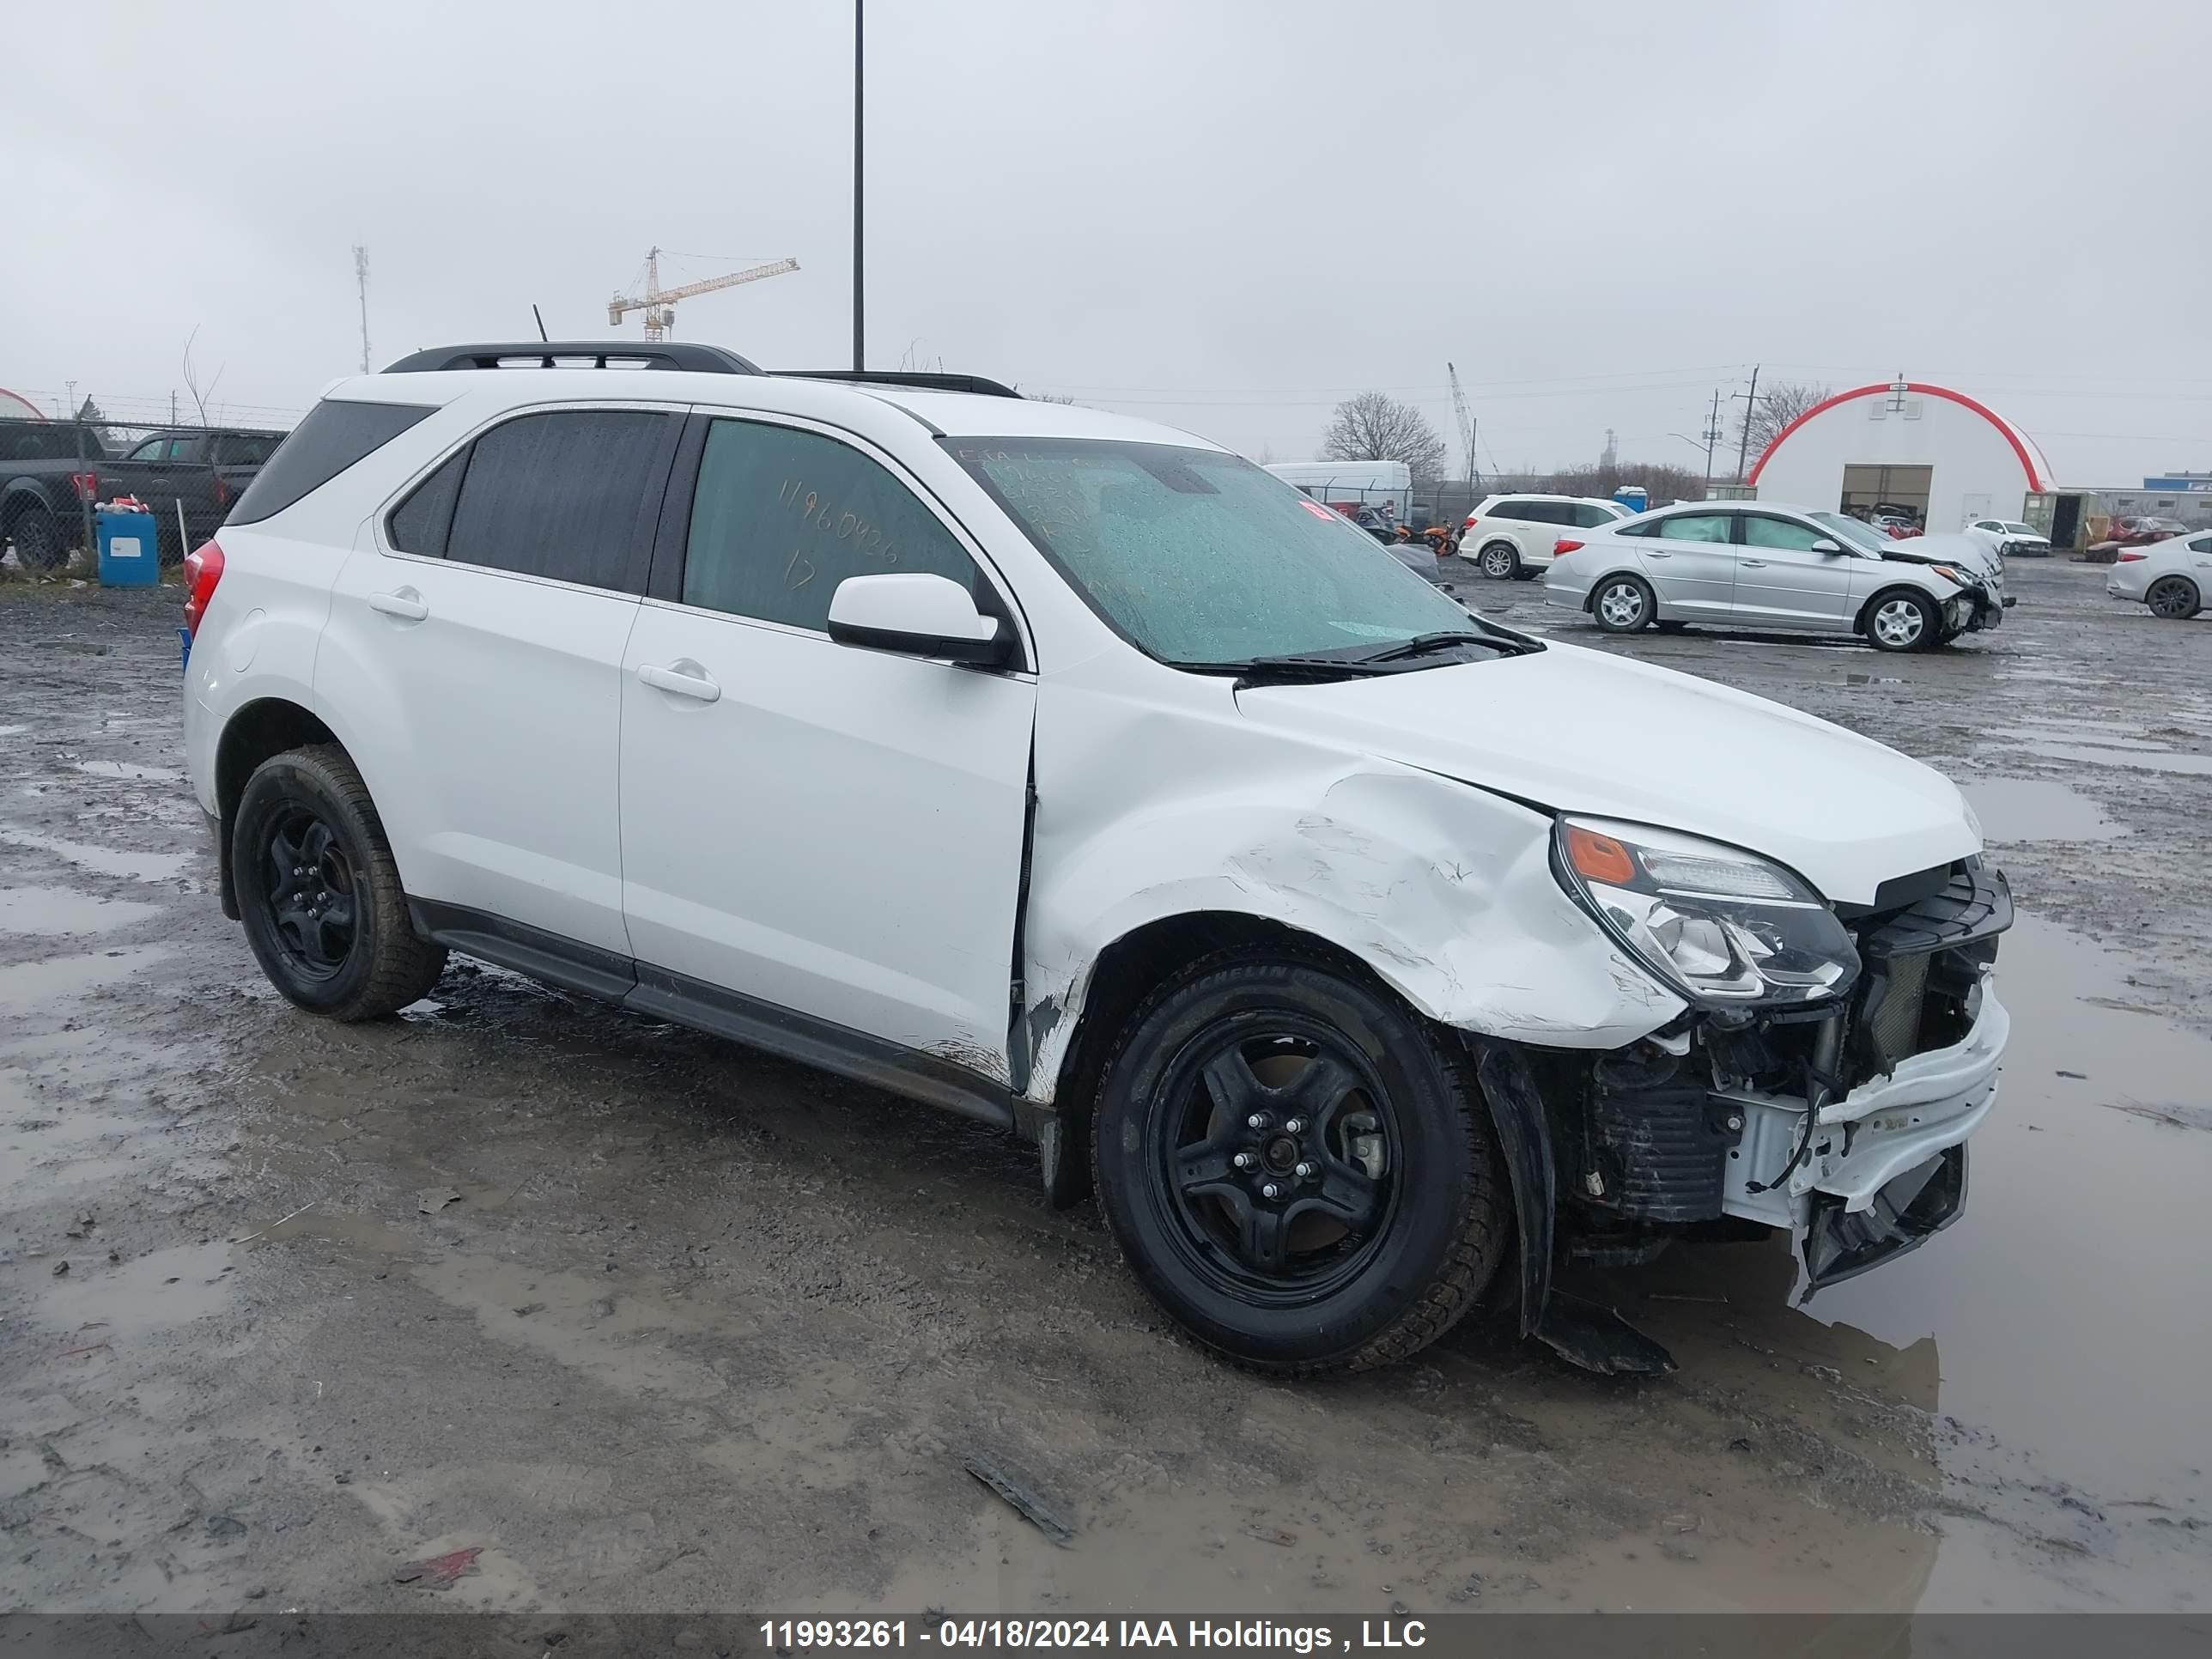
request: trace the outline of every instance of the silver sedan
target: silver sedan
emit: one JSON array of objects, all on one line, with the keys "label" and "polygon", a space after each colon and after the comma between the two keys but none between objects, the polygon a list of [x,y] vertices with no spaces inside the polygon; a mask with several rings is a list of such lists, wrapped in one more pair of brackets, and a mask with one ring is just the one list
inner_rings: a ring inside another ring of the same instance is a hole
[{"label": "silver sedan", "polygon": [[1765,631],[1858,635],[1881,650],[1899,652],[1939,646],[1971,629],[1996,626],[2007,605],[2001,568],[1994,557],[1963,535],[1893,541],[1841,514],[1756,501],[1680,503],[1559,539],[1546,579],[1547,599],[1587,613],[1607,632],[1631,633],[1651,625],[1668,629],[1699,623]]}]

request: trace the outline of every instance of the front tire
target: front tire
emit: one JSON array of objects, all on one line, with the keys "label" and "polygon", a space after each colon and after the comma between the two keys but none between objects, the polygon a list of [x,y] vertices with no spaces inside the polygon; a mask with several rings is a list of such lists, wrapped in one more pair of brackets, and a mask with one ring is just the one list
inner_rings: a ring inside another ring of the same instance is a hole
[{"label": "front tire", "polygon": [[1864,636],[1878,650],[1893,653],[1905,653],[1929,647],[1941,634],[1940,619],[1933,602],[1920,593],[1900,590],[1879,596],[1869,611]]},{"label": "front tire", "polygon": [[384,1018],[428,994],[443,970],[447,951],[413,932],[395,862],[366,786],[347,754],[334,744],[291,750],[264,763],[248,780],[235,814],[231,849],[233,878],[249,944],[270,982],[290,1001],[304,1009],[344,1023]]},{"label": "front tire", "polygon": [[1591,593],[1589,611],[1601,630],[1618,634],[1633,634],[1656,619],[1656,599],[1648,586],[1635,576],[1616,575],[1602,579]]},{"label": "front tire", "polygon": [[2195,583],[2185,576],[2168,575],[2155,580],[2146,592],[2145,603],[2154,616],[2168,620],[2185,620],[2194,617],[2202,606],[2202,596]]},{"label": "front tire", "polygon": [[1502,541],[1491,543],[1483,548],[1479,561],[1479,568],[1485,577],[1495,580],[1509,580],[1516,579],[1521,573],[1522,567],[1517,550],[1512,544]]},{"label": "front tire", "polygon": [[1468,1063],[1385,993],[1298,955],[1252,951],[1210,958],[1154,994],[1133,1018],[1107,1065],[1092,1129],[1095,1183],[1103,1211],[1136,1276],[1176,1323],[1199,1342],[1249,1367],[1289,1375],[1368,1368],[1407,1356],[1436,1339],[1477,1304],[1510,1244],[1510,1206],[1487,1110]]}]

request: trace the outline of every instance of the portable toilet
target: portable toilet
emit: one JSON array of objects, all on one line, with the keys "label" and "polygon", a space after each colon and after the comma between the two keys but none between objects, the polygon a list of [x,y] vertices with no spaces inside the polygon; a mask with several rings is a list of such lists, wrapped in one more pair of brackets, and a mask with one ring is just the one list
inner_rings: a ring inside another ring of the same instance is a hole
[{"label": "portable toilet", "polygon": [[142,507],[106,505],[96,508],[97,562],[99,577],[103,586],[150,586],[158,582],[160,567],[158,527],[154,515]]},{"label": "portable toilet", "polygon": [[1615,503],[1621,506],[1633,514],[1645,511],[1650,504],[1648,491],[1642,486],[1622,486],[1614,491],[1612,498]]}]

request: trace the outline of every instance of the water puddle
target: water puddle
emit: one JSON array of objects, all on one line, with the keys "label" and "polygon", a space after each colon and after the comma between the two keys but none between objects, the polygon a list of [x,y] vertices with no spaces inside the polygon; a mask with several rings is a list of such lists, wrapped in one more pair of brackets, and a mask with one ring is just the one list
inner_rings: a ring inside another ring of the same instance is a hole
[{"label": "water puddle", "polygon": [[0,1012],[21,1012],[35,1006],[70,998],[125,978],[146,964],[170,954],[165,947],[149,946],[76,956],[56,957],[0,968]]},{"label": "water puddle", "polygon": [[79,843],[12,827],[0,829],[0,842],[47,853],[97,873],[149,882],[172,879],[182,875],[192,854],[137,853]]},{"label": "water puddle", "polygon": [[2125,833],[2126,826],[2106,818],[2095,803],[2067,787],[2052,781],[2004,778],[1984,778],[1960,783],[1960,788],[1992,842],[2103,840]]},{"label": "water puddle", "polygon": [[2028,752],[2048,758],[2090,764],[2111,765],[2192,775],[2212,775],[2212,756],[2139,751],[2111,747],[2043,742],[2030,742],[2021,746]]},{"label": "water puddle", "polygon": [[94,776],[137,781],[180,782],[184,775],[180,770],[171,768],[106,759],[96,759],[75,762],[76,770]]},{"label": "water puddle", "polygon": [[229,1301],[234,1284],[228,1274],[230,1245],[220,1241],[169,1248],[117,1264],[105,1264],[100,1253],[88,1248],[85,1265],[54,1284],[42,1298],[41,1311],[48,1323],[62,1329],[85,1333],[88,1339],[112,1340],[188,1323],[219,1311]]},{"label": "water puddle", "polygon": [[67,889],[41,887],[0,888],[0,933],[52,937],[104,932],[127,926],[157,913],[157,907],[136,902],[103,899]]}]

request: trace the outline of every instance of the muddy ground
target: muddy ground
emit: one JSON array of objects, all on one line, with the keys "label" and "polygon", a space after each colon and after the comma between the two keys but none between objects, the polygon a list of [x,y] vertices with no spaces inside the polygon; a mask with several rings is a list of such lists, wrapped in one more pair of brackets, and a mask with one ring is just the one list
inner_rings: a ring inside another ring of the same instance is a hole
[{"label": "muddy ground", "polygon": [[[970,1124],[457,961],[431,1000],[387,1025],[332,1028],[276,1000],[216,902],[210,842],[180,776],[174,595],[0,583],[0,1609],[384,1609],[1446,1612],[1467,1608],[2189,1608],[2211,1577],[2205,1194],[2212,1190],[2211,619],[2173,625],[2105,599],[2100,570],[2019,562],[2008,624],[1937,656],[1699,635],[1603,643],[1811,709],[1935,762],[1968,783],[2025,913],[2000,965],[2016,1024],[1999,1109],[1978,1138],[1966,1216],[1913,1256],[1791,1310],[1784,1250],[1706,1247],[1593,1286],[1672,1346],[1681,1369],[1654,1382],[1604,1382],[1466,1326],[1409,1365],[1346,1382],[1280,1386],[1228,1370],[1173,1337],[1121,1268],[1093,1212],[1046,1209],[1030,1156]],[[975,1458],[1031,1484],[1076,1529],[1060,1548],[966,1473]],[[1473,584],[1498,613],[1588,644],[1600,637],[1528,587]],[[473,1570],[441,1589],[403,1564],[471,1548]],[[1468,706],[1468,720],[1541,720],[1542,709]]]}]

